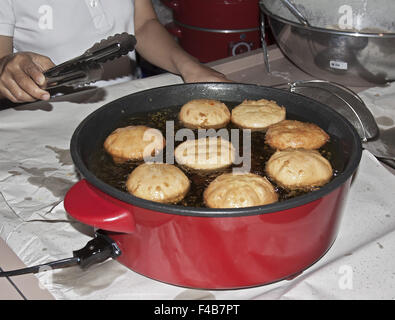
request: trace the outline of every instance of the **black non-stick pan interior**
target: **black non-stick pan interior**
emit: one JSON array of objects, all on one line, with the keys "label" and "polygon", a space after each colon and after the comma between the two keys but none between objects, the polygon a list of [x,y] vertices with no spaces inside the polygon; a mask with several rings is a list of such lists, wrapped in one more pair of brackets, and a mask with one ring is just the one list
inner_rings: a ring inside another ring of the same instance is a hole
[{"label": "black non-stick pan interior", "polygon": [[[76,167],[89,182],[102,191],[122,201],[141,207],[157,211],[168,213],[199,216],[226,215],[236,216],[258,214],[283,210],[297,206],[316,200],[340,186],[351,177],[358,166],[361,156],[362,149],[360,139],[356,131],[346,119],[332,109],[316,101],[300,95],[279,89],[249,84],[227,83],[197,83],[166,86],[142,91],[129,95],[109,103],[95,111],[82,121],[74,133],[71,142],[71,154]],[[152,111],[184,104],[190,100],[200,98],[215,99],[225,101],[241,102],[246,99],[257,100],[262,98],[276,101],[280,105],[284,106],[293,119],[315,123],[327,132],[339,142],[337,155],[345,165],[343,171],[329,183],[320,189],[305,195],[274,204],[265,206],[236,209],[187,208],[175,205],[162,204],[138,198],[114,188],[97,178],[89,169],[90,158],[102,145],[105,139],[118,125],[126,117],[138,113]]]}]

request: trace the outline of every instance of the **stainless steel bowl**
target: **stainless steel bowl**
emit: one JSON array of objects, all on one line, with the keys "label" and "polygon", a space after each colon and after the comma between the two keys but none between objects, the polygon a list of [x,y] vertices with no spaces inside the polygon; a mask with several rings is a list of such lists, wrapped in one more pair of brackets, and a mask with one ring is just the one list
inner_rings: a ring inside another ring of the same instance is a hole
[{"label": "stainless steel bowl", "polygon": [[301,69],[319,79],[336,82],[348,86],[370,86],[395,81],[395,0],[330,0],[293,0],[292,3],[297,10],[305,19],[306,23],[286,6],[283,1],[275,0],[261,0],[260,6],[267,19],[277,43],[286,56]]}]

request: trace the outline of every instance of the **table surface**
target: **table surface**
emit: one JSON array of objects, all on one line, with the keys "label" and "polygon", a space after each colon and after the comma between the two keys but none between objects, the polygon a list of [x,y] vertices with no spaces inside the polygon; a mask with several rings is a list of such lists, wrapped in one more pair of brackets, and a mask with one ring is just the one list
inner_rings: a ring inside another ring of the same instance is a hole
[{"label": "table surface", "polygon": [[[75,267],[44,273],[7,278],[0,278],[0,299],[332,299],[395,299],[395,206],[392,199],[395,182],[393,173],[368,152],[364,151],[359,169],[353,182],[338,237],[331,249],[321,260],[294,279],[256,288],[237,290],[213,291],[186,289],[161,283],[137,274],[113,260],[94,266],[88,271],[82,271]],[[71,220],[63,208],[63,198],[68,189],[78,180],[69,152],[69,140],[76,126],[90,113],[106,103],[115,99],[140,90],[171,84],[183,83],[180,77],[168,74],[153,77],[53,98],[48,102],[38,102],[0,110],[0,249],[0,268],[6,271],[68,257],[72,251],[83,247],[93,234],[93,229]],[[236,82],[276,85],[299,80],[313,79],[283,57],[277,47],[271,47],[269,56],[272,70],[272,74],[267,74],[260,49],[209,64]],[[375,101],[379,104],[380,89],[352,88],[368,101]],[[385,88],[383,96],[395,94],[395,87]],[[385,108],[394,108],[394,102],[383,102]],[[373,114],[378,118],[382,114]]]}]

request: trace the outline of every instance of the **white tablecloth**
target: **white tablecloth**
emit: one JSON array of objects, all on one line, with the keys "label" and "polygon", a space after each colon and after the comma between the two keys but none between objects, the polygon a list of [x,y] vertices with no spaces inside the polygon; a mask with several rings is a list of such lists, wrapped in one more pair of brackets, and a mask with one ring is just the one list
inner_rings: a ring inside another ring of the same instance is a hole
[{"label": "white tablecloth", "polygon": [[[74,267],[37,274],[40,281],[57,299],[395,299],[395,178],[370,152],[364,151],[359,169],[353,182],[341,224],[339,234],[333,246],[323,258],[296,278],[269,285],[249,289],[218,291],[192,290],[164,284],[135,273],[114,260],[109,260],[86,271]],[[72,251],[82,248],[92,237],[92,229],[70,219],[63,208],[63,198],[68,189],[78,180],[69,152],[70,139],[74,130],[87,115],[105,103],[130,93],[149,88],[182,82],[179,77],[166,74],[63,97],[54,98],[51,102],[40,102],[0,111],[0,235],[27,266],[34,265],[71,256]],[[372,112],[375,107],[371,100],[384,89],[388,95],[381,102],[380,108],[395,110],[395,86],[382,89],[375,88],[360,95],[368,100]]]}]

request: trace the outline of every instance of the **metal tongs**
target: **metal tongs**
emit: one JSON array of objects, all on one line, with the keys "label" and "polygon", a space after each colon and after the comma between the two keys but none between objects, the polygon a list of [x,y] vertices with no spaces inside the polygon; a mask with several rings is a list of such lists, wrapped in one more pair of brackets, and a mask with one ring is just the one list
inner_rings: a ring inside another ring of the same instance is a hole
[{"label": "metal tongs", "polygon": [[111,36],[95,44],[81,55],[56,66],[48,70],[44,74],[47,81],[47,85],[46,89],[51,89],[62,86],[72,86],[77,87],[81,85],[92,83],[101,79],[102,78],[103,70],[102,64],[110,60],[116,59],[133,51],[137,42],[134,36],[125,32]]}]

